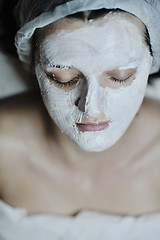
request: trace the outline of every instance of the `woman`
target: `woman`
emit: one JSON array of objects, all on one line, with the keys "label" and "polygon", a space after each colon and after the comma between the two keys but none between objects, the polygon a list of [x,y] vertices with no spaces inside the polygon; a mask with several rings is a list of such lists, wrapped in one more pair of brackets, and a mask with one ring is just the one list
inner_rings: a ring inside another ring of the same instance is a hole
[{"label": "woman", "polygon": [[127,239],[145,239],[149,238],[159,239],[160,233],[158,223],[160,218],[159,209],[160,186],[159,182],[159,155],[160,128],[159,123],[160,115],[159,104],[147,101],[141,106],[145,93],[149,74],[159,72],[160,60],[160,45],[158,41],[159,31],[153,27],[159,17],[160,1],[154,1],[78,1],[73,0],[65,3],[53,1],[47,2],[41,1],[38,6],[36,0],[31,3],[20,1],[18,8],[21,14],[20,19],[23,27],[16,35],[16,45],[20,59],[35,72],[44,102],[51,118],[47,114],[39,100],[33,96],[18,103],[2,107],[1,112],[1,150],[0,175],[1,209],[1,234],[4,239],[34,239]]}]

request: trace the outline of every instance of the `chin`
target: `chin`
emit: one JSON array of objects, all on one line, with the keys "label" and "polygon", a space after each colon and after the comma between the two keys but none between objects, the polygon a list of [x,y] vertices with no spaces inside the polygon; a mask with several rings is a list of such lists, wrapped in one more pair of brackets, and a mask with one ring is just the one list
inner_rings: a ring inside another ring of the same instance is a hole
[{"label": "chin", "polygon": [[89,152],[100,152],[105,151],[112,147],[119,139],[117,139],[113,141],[111,141],[107,139],[106,141],[101,139],[95,139],[95,137],[93,137],[91,141],[91,139],[86,139],[86,138],[82,140],[83,139],[79,139],[79,141],[75,140],[76,139],[71,139],[78,147],[84,151]]},{"label": "chin", "polygon": [[95,146],[91,145],[93,146],[88,145],[84,146],[83,144],[83,146],[78,144],[76,145],[84,151],[89,152],[102,152],[107,150],[113,145],[109,146],[105,146],[93,145]]},{"label": "chin", "polygon": [[80,132],[75,129],[77,131],[73,131],[75,130],[71,128],[69,132],[63,131],[69,138],[71,141],[75,143],[78,147],[84,151],[89,152],[100,152],[105,151],[112,147],[112,146],[116,144],[123,134],[122,132],[117,132],[113,134],[113,133],[112,129],[107,129],[102,131],[96,132]]}]

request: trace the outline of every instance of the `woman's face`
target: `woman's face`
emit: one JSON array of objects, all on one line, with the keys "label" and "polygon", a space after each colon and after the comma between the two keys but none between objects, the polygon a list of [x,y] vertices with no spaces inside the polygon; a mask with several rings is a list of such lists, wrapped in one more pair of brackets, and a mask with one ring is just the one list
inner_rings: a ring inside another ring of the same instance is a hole
[{"label": "woman's face", "polygon": [[86,151],[102,151],[110,147],[119,140],[128,127],[135,116],[143,100],[152,61],[148,48],[145,44],[143,35],[144,27],[142,23],[134,17],[128,14],[122,14],[118,13],[108,15],[104,18],[86,23],[81,20],[65,19],[60,20],[44,28],[39,31],[40,40],[38,58],[35,68],[43,99],[46,106],[51,117],[65,134],[82,149]]}]

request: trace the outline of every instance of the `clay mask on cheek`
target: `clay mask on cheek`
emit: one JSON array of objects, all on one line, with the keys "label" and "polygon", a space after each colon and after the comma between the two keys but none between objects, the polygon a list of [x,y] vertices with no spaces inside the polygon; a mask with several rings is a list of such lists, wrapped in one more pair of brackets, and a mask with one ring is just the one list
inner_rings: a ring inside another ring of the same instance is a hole
[{"label": "clay mask on cheek", "polygon": [[[89,151],[102,151],[112,146],[123,134],[126,130],[136,114],[142,102],[144,96],[151,65],[152,59],[147,48],[142,41],[142,38],[136,26],[127,20],[122,18],[116,18],[109,21],[102,26],[91,25],[82,27],[71,32],[66,30],[60,31],[56,34],[51,34],[43,40],[40,50],[40,62],[36,66],[36,73],[40,86],[45,104],[51,117],[66,135],[80,147],[84,150]],[[72,90],[66,91],[50,83],[43,68],[42,59],[49,61],[49,68],[53,65],[71,66],[71,67],[79,70],[86,79],[80,79]],[[124,85],[114,88],[100,86],[99,81],[99,76],[105,71],[118,68],[121,69],[127,69],[129,65],[137,67],[137,72],[132,84],[128,86]],[[101,131],[80,131],[77,127],[76,123],[83,121],[84,117],[89,119],[96,120],[97,124],[99,122],[109,121],[109,126]]]}]

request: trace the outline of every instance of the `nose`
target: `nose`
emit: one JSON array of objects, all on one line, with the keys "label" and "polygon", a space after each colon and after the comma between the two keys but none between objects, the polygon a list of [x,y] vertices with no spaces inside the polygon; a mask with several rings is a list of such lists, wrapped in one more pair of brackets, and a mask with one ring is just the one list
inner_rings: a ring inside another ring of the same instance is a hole
[{"label": "nose", "polygon": [[84,122],[96,122],[105,121],[106,119],[105,113],[107,109],[107,102],[106,91],[103,87],[102,89],[98,84],[91,83],[93,84],[85,84],[80,96],[76,102],[76,105],[83,114],[82,113],[82,117],[81,121]]},{"label": "nose", "polygon": [[102,112],[97,115],[91,116],[84,113],[82,115],[81,122],[84,123],[98,123],[106,121],[105,113],[103,112]]}]

